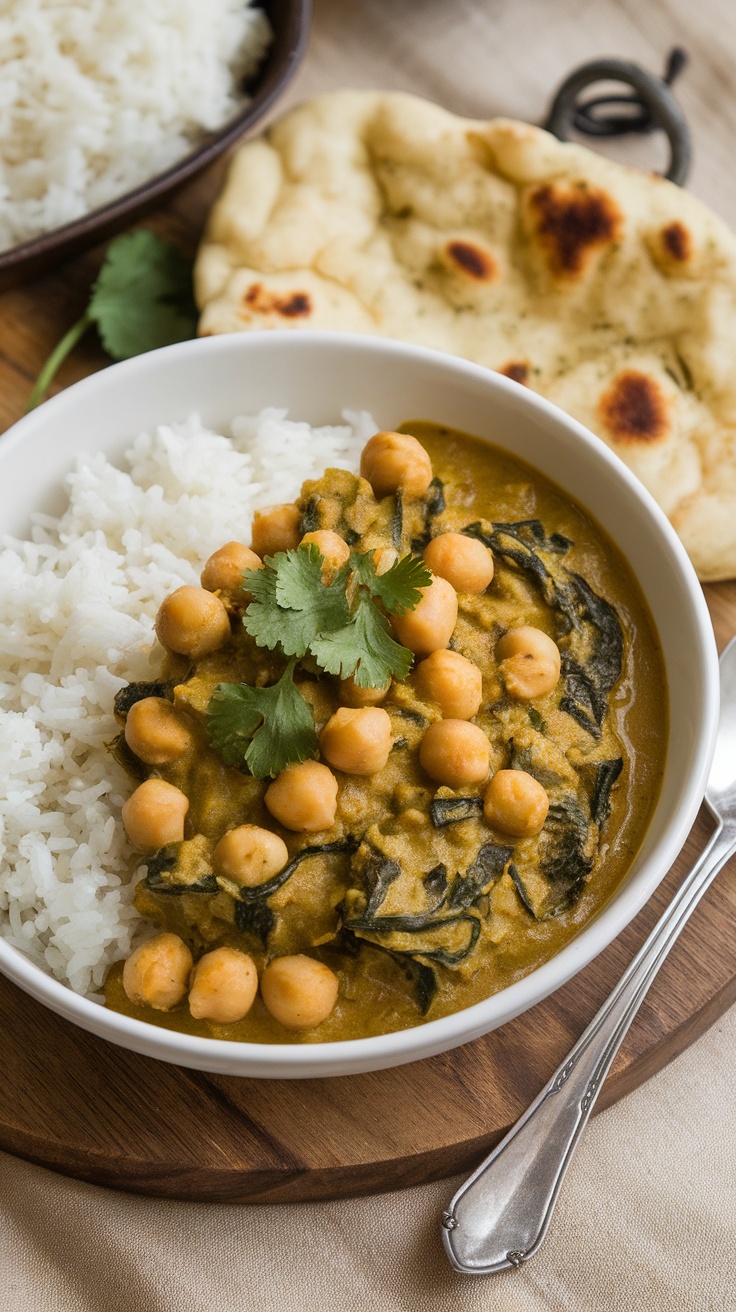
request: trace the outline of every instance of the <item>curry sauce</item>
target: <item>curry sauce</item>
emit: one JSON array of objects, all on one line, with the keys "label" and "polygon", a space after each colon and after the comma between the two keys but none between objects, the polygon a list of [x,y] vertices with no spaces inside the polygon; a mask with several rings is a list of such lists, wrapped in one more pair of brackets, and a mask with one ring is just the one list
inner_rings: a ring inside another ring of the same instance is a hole
[{"label": "curry sauce", "polygon": [[[485,781],[458,788],[436,783],[421,766],[418,752],[428,728],[443,718],[438,706],[421,694],[416,668],[403,680],[393,680],[381,703],[391,722],[391,749],[384,767],[367,776],[334,771],[339,786],[334,824],[320,833],[296,832],[279,824],[264,802],[268,782],[226,763],[212,744],[205,715],[220,685],[271,686],[285,671],[285,656],[258,646],[241,625],[243,607],[227,597],[231,635],[218,649],[194,661],[168,653],[157,685],[131,685],[120,694],[116,707],[121,724],[139,696],[166,696],[188,721],[192,744],[175,762],[151,769],[138,760],[120,737],[116,749],[135,782],[154,775],[177,787],[189,801],[183,842],[167,845],[150,857],[134,899],[142,916],[183,938],[196,960],[216,946],[232,946],[248,954],[259,968],[289,954],[306,954],[326,964],[339,980],[337,1003],[321,1024],[299,1031],[287,1029],[270,1014],[259,995],[242,1020],[227,1024],[192,1019],[185,1000],[168,1012],[135,1005],[123,990],[121,962],[109,972],[106,1005],[147,1022],[203,1036],[261,1042],[320,1042],[386,1033],[456,1012],[511,984],[554,955],[598,913],[627,874],[656,802],[667,744],[667,697],[663,664],[654,627],[638,585],[621,554],[587,515],[538,472],[481,440],[424,422],[405,425],[430,455],[434,477],[425,494],[374,496],[365,480],[337,469],[304,486],[298,505],[301,534],[323,528],[338,532],[354,551],[419,555],[442,532],[460,532],[485,544],[493,553],[496,574],[485,592],[458,595],[458,618],[448,645],[482,672],[482,698],[474,721],[489,741],[491,777],[503,770],[523,771],[545,789],[550,807],[540,832],[517,838],[489,823],[484,805]],[[495,648],[505,633],[529,624],[555,639],[561,654],[561,675],[551,692],[523,700],[510,695]],[[243,888],[217,873],[212,852],[225,833],[242,824],[260,825],[280,835],[289,856],[284,868],[259,887]],[[340,682],[307,659],[297,662],[294,678],[319,733],[341,704]]]}]

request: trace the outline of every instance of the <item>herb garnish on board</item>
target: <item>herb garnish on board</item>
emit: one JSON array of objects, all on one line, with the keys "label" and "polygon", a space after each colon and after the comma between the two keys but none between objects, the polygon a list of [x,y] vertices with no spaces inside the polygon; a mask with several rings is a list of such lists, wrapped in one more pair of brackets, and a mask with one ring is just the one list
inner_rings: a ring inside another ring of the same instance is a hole
[{"label": "herb garnish on board", "polygon": [[42,401],[64,360],[91,326],[96,325],[104,350],[117,362],[150,350],[194,337],[196,331],[197,313],[193,298],[191,261],[177,248],[147,228],[118,236],[111,243],[92,289],[87,309],[56,346],[42,368],[29,399],[27,412]]},{"label": "herb garnish on board", "polygon": [[228,765],[246,766],[257,779],[277,775],[288,765],[317,755],[317,740],[311,712],[292,679],[297,661],[307,656],[324,672],[344,678],[352,676],[360,687],[383,687],[392,676],[404,678],[412,665],[413,654],[392,637],[386,613],[402,615],[416,606],[432,577],[422,561],[407,555],[379,576],[370,553],[351,552],[349,561],[327,582],[323,576],[324,559],[314,543],[267,557],[263,569],[245,572],[244,585],[252,598],[243,617],[243,626],[258,645],[291,658],[280,680],[272,687],[254,688],[244,684],[219,683],[205,714],[212,744]]}]

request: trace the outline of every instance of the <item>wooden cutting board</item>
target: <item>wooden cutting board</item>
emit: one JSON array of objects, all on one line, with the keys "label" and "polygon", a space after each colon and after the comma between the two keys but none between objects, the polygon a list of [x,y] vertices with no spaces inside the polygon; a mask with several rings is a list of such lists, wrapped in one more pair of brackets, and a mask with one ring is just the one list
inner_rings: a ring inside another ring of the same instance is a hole
[{"label": "wooden cutting board", "polygon": [[[0,1147],[37,1163],[95,1183],[170,1198],[215,1201],[293,1201],[346,1196],[421,1183],[473,1167],[510,1126],[544,1084],[628,964],[707,837],[711,822],[701,813],[682,855],[648,906],[606,952],[555,995],[491,1035],[441,1056],[386,1072],[320,1081],[257,1081],[211,1076],[166,1065],[113,1047],[58,1018],[0,977],[0,1008],[4,1077],[0,1084]],[[736,862],[722,873],[679,939],[636,1018],[598,1100],[599,1111],[632,1090],[681,1052],[736,1000]],[[0,296],[0,432],[21,415],[32,382],[48,352],[83,309],[101,254],[95,251],[35,284]],[[217,183],[216,168],[149,221],[151,226],[191,250]],[[736,630],[736,583],[705,588],[721,648]],[[102,366],[106,359],[90,335],[58,376],[61,387]]]}]

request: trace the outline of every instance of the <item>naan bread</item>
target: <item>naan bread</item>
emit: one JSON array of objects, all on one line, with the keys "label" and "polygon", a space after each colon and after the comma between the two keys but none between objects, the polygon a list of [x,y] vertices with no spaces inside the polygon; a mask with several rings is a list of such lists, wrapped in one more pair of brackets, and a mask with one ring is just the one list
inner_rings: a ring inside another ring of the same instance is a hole
[{"label": "naan bread", "polygon": [[235,155],[224,190],[213,207],[194,272],[202,335],[273,327],[324,328],[385,335],[447,351],[499,371],[546,396],[592,429],[623,459],[655,496],[679,532],[702,580],[736,576],[736,237],[703,204],[665,180],[618,165],[580,146],[561,143],[540,129],[508,120],[463,120],[410,95],[356,91],[326,94],[295,109]]}]

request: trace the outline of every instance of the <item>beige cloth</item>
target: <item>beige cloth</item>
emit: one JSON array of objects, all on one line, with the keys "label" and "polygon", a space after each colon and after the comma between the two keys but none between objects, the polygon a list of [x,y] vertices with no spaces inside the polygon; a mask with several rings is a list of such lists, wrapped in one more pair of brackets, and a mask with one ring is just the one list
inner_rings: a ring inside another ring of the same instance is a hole
[{"label": "beige cloth", "polygon": [[374,1198],[318,1204],[257,1207],[171,1203],[113,1193],[66,1180],[9,1157],[0,1157],[0,1307],[5,1312],[451,1312],[723,1312],[736,1306],[736,1008],[664,1072],[590,1124],[573,1163],[545,1245],[530,1265],[501,1276],[465,1277],[452,1272],[444,1257],[438,1227],[439,1212],[459,1182],[445,1182]]},{"label": "beige cloth", "polygon": [[[445,1262],[437,1227],[439,1211],[456,1186],[451,1181],[378,1198],[314,1205],[257,1208],[166,1203],[98,1190],[0,1155],[0,1312],[481,1312],[726,1312],[736,1305],[736,1010],[731,1013],[661,1075],[592,1123],[576,1156],[545,1246],[530,1266],[499,1277],[459,1277]],[[669,46],[680,41],[694,56],[679,95],[693,127],[697,155],[691,188],[736,227],[736,178],[732,158],[736,127],[733,63],[736,55],[736,7],[731,0],[662,0],[650,5],[622,0],[384,0],[316,0],[314,33],[307,60],[284,104],[339,86],[384,87],[434,97],[455,113],[488,117],[498,113],[538,122],[553,88],[574,64],[604,54],[631,57],[658,69]],[[602,144],[613,156],[644,164],[664,158],[658,143]]]}]

